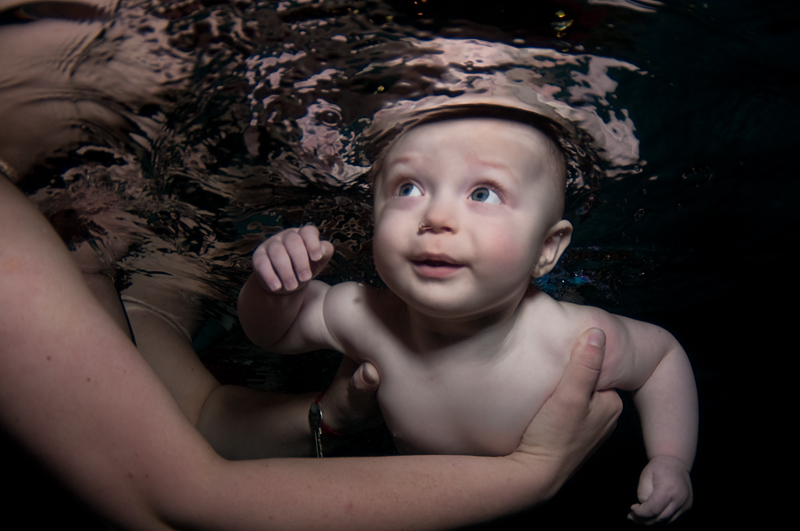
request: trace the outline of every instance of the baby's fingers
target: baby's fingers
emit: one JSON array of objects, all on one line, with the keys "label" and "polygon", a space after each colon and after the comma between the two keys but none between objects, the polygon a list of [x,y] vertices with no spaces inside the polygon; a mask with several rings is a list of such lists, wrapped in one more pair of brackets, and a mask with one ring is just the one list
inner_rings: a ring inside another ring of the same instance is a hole
[{"label": "baby's fingers", "polygon": [[638,491],[639,504],[632,505],[629,515],[630,520],[647,525],[664,522],[672,522],[692,507],[693,493],[688,471],[678,460],[665,457],[655,457],[648,465],[642,473]]},{"label": "baby's fingers", "polygon": [[292,291],[300,287],[295,268],[302,269],[305,261],[305,269],[309,271],[307,252],[304,247],[301,239],[297,234],[297,229],[290,229],[273,236],[258,247],[253,256],[253,263],[254,269],[258,274],[265,288],[273,292]]},{"label": "baby's fingers", "polygon": [[269,291],[276,292],[282,289],[282,282],[273,267],[268,256],[267,249],[267,245],[272,242],[267,241],[257,248],[253,255],[253,267],[254,271],[258,276],[264,288]]},{"label": "baby's fingers", "polygon": [[253,257],[253,265],[255,272],[257,272],[265,288],[272,292],[291,291],[295,289],[299,286],[291,259],[287,250],[281,243],[272,241],[265,244],[256,251]]},{"label": "baby's fingers", "polygon": [[648,525],[669,521],[676,517],[677,504],[668,498],[657,496],[651,496],[644,503],[631,505],[631,511],[628,518],[638,523]]},{"label": "baby's fingers", "polygon": [[306,225],[298,230],[297,233],[302,240],[307,252],[308,258],[313,262],[320,261],[323,257],[323,250],[322,243],[319,237],[319,230],[313,225]]},{"label": "baby's fingers", "polygon": [[305,242],[297,229],[292,229],[282,232],[279,239],[266,246],[267,256],[272,267],[280,281],[283,288],[288,291],[292,291],[298,288],[300,283],[309,281],[312,277],[311,264]]},{"label": "baby's fingers", "polygon": [[305,244],[310,261],[311,273],[310,278],[315,278],[330,260],[334,253],[334,247],[329,241],[320,240],[318,229],[314,226],[310,225],[304,227],[299,230],[299,234]]},{"label": "baby's fingers", "polygon": [[254,268],[258,273],[265,287],[271,292],[292,292],[316,276],[333,255],[334,249],[330,242],[320,241],[318,230],[313,226],[307,226],[299,229],[295,228],[285,230],[271,237],[258,248],[254,254],[253,261]]}]

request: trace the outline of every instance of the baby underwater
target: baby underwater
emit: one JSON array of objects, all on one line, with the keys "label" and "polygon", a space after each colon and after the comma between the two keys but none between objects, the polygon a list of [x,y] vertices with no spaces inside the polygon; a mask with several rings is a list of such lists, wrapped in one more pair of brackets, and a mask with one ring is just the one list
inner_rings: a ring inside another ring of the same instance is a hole
[{"label": "baby underwater", "polygon": [[590,327],[605,332],[606,354],[597,389],[617,388],[632,391],[640,414],[649,461],[642,474],[638,492],[640,503],[632,507],[631,518],[644,523],[673,520],[692,506],[690,472],[695,453],[697,434],[697,397],[691,366],[680,344],[664,329],[590,307],[556,301],[531,284],[531,279],[550,272],[569,243],[573,226],[563,218],[566,165],[561,150],[545,132],[520,120],[479,115],[421,121],[394,141],[378,165],[374,183],[374,261],[387,290],[349,282],[330,286],[314,279],[334,253],[313,226],[285,230],[266,240],[254,253],[254,272],[239,296],[239,315],[246,332],[255,343],[274,352],[295,353],[325,348],[338,350],[358,362],[370,362],[380,374],[379,402],[398,449],[405,453],[505,455],[515,450],[528,423],[554,390],[566,366],[572,341]]}]

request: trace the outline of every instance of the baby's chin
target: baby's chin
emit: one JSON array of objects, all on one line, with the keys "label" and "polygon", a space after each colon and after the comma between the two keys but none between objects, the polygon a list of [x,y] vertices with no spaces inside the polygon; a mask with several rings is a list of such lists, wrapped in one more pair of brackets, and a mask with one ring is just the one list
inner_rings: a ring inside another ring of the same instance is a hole
[{"label": "baby's chin", "polygon": [[495,321],[513,313],[519,302],[509,302],[504,304],[494,300],[489,304],[478,302],[459,300],[450,300],[410,299],[401,297],[410,309],[422,317],[440,322],[444,321],[454,323],[475,323]]},{"label": "baby's chin", "polygon": [[[389,276],[381,274],[382,279],[389,290],[405,304],[413,314],[435,321],[456,323],[467,322],[476,322],[496,320],[498,316],[509,315],[517,308],[525,291],[512,288],[502,290],[504,294],[493,291],[482,290],[474,281],[456,278],[438,280],[430,279],[425,282],[416,281],[410,272],[406,275]],[[378,268],[380,275],[382,269]]]}]

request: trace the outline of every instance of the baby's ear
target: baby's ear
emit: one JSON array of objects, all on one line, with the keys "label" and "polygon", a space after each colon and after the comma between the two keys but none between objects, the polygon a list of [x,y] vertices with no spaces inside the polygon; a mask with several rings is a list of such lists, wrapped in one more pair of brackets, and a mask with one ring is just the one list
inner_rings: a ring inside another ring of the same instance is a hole
[{"label": "baby's ear", "polygon": [[552,226],[548,232],[542,247],[538,261],[534,267],[532,273],[535,278],[541,277],[551,271],[570,242],[573,228],[570,222],[566,220],[561,220]]}]

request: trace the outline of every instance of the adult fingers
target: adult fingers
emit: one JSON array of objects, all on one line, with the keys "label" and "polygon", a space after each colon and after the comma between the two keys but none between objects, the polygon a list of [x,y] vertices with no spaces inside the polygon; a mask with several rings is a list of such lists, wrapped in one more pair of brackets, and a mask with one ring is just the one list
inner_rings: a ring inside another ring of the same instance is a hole
[{"label": "adult fingers", "polygon": [[337,430],[347,433],[353,433],[374,425],[380,421],[380,412],[377,402],[376,394],[380,383],[380,376],[375,366],[368,362],[359,364],[351,359],[344,357],[338,373],[323,398],[323,407],[330,426]]},{"label": "adult fingers", "polygon": [[576,402],[576,407],[580,405],[585,407],[595,390],[604,359],[605,335],[601,329],[593,328],[584,332],[575,343],[570,359],[560,382],[555,392],[567,400]]}]

